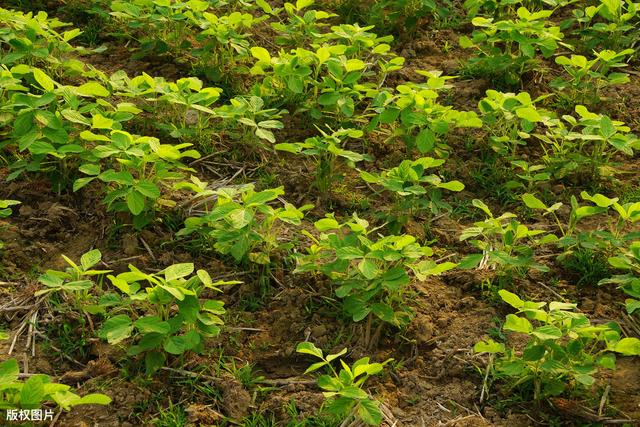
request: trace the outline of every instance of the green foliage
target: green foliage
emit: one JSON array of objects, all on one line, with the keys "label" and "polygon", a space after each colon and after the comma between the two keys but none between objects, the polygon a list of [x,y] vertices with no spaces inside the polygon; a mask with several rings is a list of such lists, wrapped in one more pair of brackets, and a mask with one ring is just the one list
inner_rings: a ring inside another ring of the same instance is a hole
[{"label": "green foliage", "polygon": [[[179,162],[184,158],[199,158],[200,154],[194,150],[186,150],[191,144],[187,143],[174,145],[161,143],[157,138],[132,135],[124,131],[112,131],[109,136],[94,134],[88,130],[79,136],[90,141],[97,140],[103,142],[92,150],[95,161],[91,163],[87,162],[79,167],[80,172],[90,176],[75,180],[73,187],[77,191],[95,179],[107,184],[104,201],[109,211],[128,212],[134,216],[133,223],[136,228],[141,229],[152,221],[155,215],[155,210],[161,206],[174,206],[174,201],[161,198],[161,188],[172,181],[180,180],[184,175],[176,171],[180,169],[189,170]],[[102,171],[101,163],[112,159],[116,161],[117,169],[111,168]]]},{"label": "green foliage", "polygon": [[[187,218],[183,229],[177,235],[195,235],[204,242],[200,245],[206,249],[211,241],[215,250],[224,255],[231,255],[236,262],[245,265],[252,264],[268,268],[287,256],[293,248],[293,243],[282,241],[280,227],[285,224],[299,225],[304,217],[304,212],[313,206],[307,204],[299,209],[285,201],[282,207],[275,208],[270,204],[285,194],[282,187],[255,192],[253,184],[231,188],[224,188],[215,191],[207,190],[205,183],[200,183],[197,197],[202,198],[215,197],[216,202],[212,209],[201,216]],[[264,278],[268,280],[268,274]]]},{"label": "green foliage", "polygon": [[76,28],[60,31],[70,25],[55,18],[50,17],[43,11],[36,13],[26,13],[0,8],[0,63],[10,67],[19,63],[37,66],[46,66],[57,72],[67,73],[73,75],[90,72],[90,68],[73,56],[94,52],[102,52],[103,48],[91,51],[85,48],[73,46],[69,42],[78,37],[82,32]]},{"label": "green foliage", "polygon": [[464,36],[460,37],[460,45],[464,48],[473,48],[478,52],[478,56],[470,60],[469,65],[473,67],[478,67],[488,73],[490,77],[501,76],[507,85],[514,85],[520,81],[521,75],[534,69],[538,64],[535,58],[539,51],[546,59],[553,55],[558,48],[563,36],[559,26],[549,25],[552,10],[543,10],[531,13],[526,7],[518,7],[517,12],[517,19],[496,20],[492,18],[476,17],[472,19],[472,24],[478,28],[473,34],[471,38]]},{"label": "green foliage", "polygon": [[416,73],[427,78],[425,83],[408,82],[397,86],[395,92],[388,90],[381,91],[374,101],[373,108],[377,115],[369,125],[370,130],[379,125],[381,131],[386,133],[388,142],[397,139],[403,141],[409,151],[417,150],[421,153],[430,153],[435,152],[442,155],[449,149],[444,140],[446,135],[455,128],[475,128],[483,126],[475,112],[467,111],[458,111],[449,106],[442,105],[438,101],[439,94],[453,87],[447,82],[455,77],[449,76],[443,76],[441,71],[428,71],[416,70]]},{"label": "green foliage", "polygon": [[413,272],[420,281],[429,276],[438,275],[453,268],[455,264],[448,262],[438,264],[428,259],[433,253],[431,248],[419,244],[414,237],[406,234],[374,237],[377,229],[370,229],[368,222],[355,215],[344,223],[339,223],[332,214],[315,223],[315,228],[321,233],[318,239],[307,232],[302,232],[315,242],[307,249],[307,253],[298,257],[297,272],[320,272],[330,279],[337,297],[342,298],[344,311],[356,322],[364,319],[372,313],[383,321],[396,325],[406,324],[410,317],[403,296],[411,280],[408,272]]},{"label": "green foliage", "polygon": [[13,409],[42,409],[42,404],[52,402],[57,408],[67,411],[76,406],[90,404],[107,405],[111,404],[111,398],[103,394],[98,393],[88,394],[82,397],[74,393],[69,385],[54,383],[48,375],[40,374],[31,375],[27,380],[19,379],[20,372],[17,359],[8,359],[0,364],[0,409],[6,410]]},{"label": "green foliage", "polygon": [[562,55],[555,58],[556,63],[562,66],[569,78],[559,77],[550,83],[553,88],[558,91],[557,96],[571,103],[576,104],[594,105],[600,101],[600,94],[602,89],[611,86],[624,84],[630,81],[627,73],[611,72],[611,69],[619,68],[628,66],[623,61],[626,56],[634,53],[634,49],[626,49],[619,52],[604,50],[600,52],[594,52],[596,58],[589,60],[583,55],[573,55],[569,57]]},{"label": "green foliage", "polygon": [[381,31],[399,34],[412,33],[416,31],[420,22],[425,19],[430,18],[437,23],[443,23],[451,17],[453,4],[449,1],[419,0],[374,0],[365,4],[356,0],[346,0],[341,6],[339,10],[346,14],[352,15],[354,20],[362,21],[377,28]]},{"label": "green foliage", "polygon": [[[322,29],[330,25],[322,21],[338,16],[336,14],[314,9],[308,9],[316,2],[312,1],[296,1],[296,3],[285,2],[283,8],[287,17],[276,22],[271,23],[272,28],[277,31],[278,35],[274,41],[279,45],[294,48],[307,45],[317,40],[322,35]],[[270,6],[265,12],[277,15],[280,10],[273,10]]]},{"label": "green foliage", "polygon": [[631,297],[625,300],[625,304],[628,314],[640,314],[640,241],[636,241],[631,243],[628,247],[620,247],[619,251],[617,256],[610,257],[608,260],[612,268],[625,271],[627,274],[616,275],[611,278],[601,280],[599,284],[618,284],[621,290]]},{"label": "green foliage", "polygon": [[438,168],[446,162],[441,159],[436,159],[429,157],[424,157],[414,161],[404,160],[396,167],[378,174],[374,174],[364,171],[359,172],[361,177],[365,182],[381,186],[393,195],[395,202],[388,217],[392,222],[402,225],[415,216],[425,212],[437,214],[443,209],[451,209],[448,205],[441,200],[441,189],[452,191],[462,191],[465,185],[458,181],[443,182],[442,178],[435,174],[427,174],[427,169]]},{"label": "green foliage", "polygon": [[239,138],[242,142],[247,143],[251,146],[261,146],[263,140],[274,144],[276,140],[273,130],[278,129],[283,129],[284,125],[280,120],[288,111],[284,109],[280,110],[275,108],[264,108],[264,100],[258,96],[242,97],[243,96],[231,99],[229,104],[220,107],[215,110],[214,116],[222,119],[226,122],[226,126],[236,129],[241,129],[243,133]]},{"label": "green foliage", "polygon": [[[304,342],[299,344],[295,350],[299,353],[311,355],[321,360],[308,368],[304,374],[308,374],[322,368],[328,368],[328,374],[320,375],[317,379],[318,386],[323,390],[323,394],[327,401],[323,407],[326,412],[346,422],[353,418],[358,419],[367,424],[377,426],[382,423],[382,413],[379,407],[381,403],[371,397],[364,389],[364,384],[370,376],[380,374],[386,365],[394,359],[388,359],[382,363],[370,363],[370,357],[363,357],[350,366],[339,358],[348,352],[346,348],[335,354],[324,355],[321,349],[317,348],[313,343]],[[338,372],[331,363],[339,359],[341,368]]]},{"label": "green foliage", "polygon": [[538,401],[547,397],[574,393],[581,390],[587,390],[596,383],[596,377],[600,368],[615,369],[615,353],[627,356],[640,355],[640,341],[636,338],[621,338],[620,329],[616,323],[592,325],[587,316],[576,311],[576,304],[557,302],[546,303],[542,302],[524,301],[516,295],[502,289],[499,293],[503,300],[517,310],[517,314],[508,314],[503,326],[504,330],[524,335],[528,339],[521,352],[516,348],[490,340],[477,343],[473,349],[477,352],[486,352],[494,355],[489,371],[493,378],[506,381],[511,389],[519,389],[533,394],[533,400]]},{"label": "green foliage", "polygon": [[536,125],[549,119],[551,113],[543,109],[537,108],[536,104],[548,96],[542,96],[532,100],[528,92],[512,93],[505,93],[493,90],[486,90],[486,97],[479,102],[478,106],[485,128],[490,135],[489,140],[490,147],[497,153],[515,159],[518,147],[527,145],[527,140],[531,137],[530,133],[535,129]]},{"label": "green foliage", "polygon": [[248,55],[250,44],[248,40],[249,34],[244,32],[265,18],[256,17],[250,14],[236,11],[226,15],[219,15],[211,11],[209,2],[200,0],[178,1],[150,0],[117,1],[111,2],[112,16],[120,22],[127,24],[124,28],[130,37],[139,41],[142,56],[168,53],[186,62],[191,62],[194,68],[201,71],[212,81],[222,80],[228,74],[238,74],[239,66]]},{"label": "green foliage", "polygon": [[254,86],[253,93],[268,100],[269,105],[288,105],[295,106],[298,112],[307,112],[315,119],[329,118],[340,123],[364,120],[359,113],[367,110],[372,99],[374,99],[388,74],[401,68],[405,59],[392,53],[389,43],[393,37],[380,37],[368,31],[372,28],[344,24],[331,27],[331,32],[317,36],[311,50],[298,47],[290,52],[280,51],[277,56],[273,56],[263,47],[251,47],[251,53],[257,60],[251,71],[252,75],[263,76],[262,81],[259,85]]},{"label": "green foliage", "polygon": [[575,108],[578,118],[568,115],[546,121],[547,129],[545,134],[534,134],[542,142],[545,153],[543,159],[547,166],[547,171],[557,178],[578,174],[586,175],[588,180],[596,181],[600,178],[612,177],[616,172],[612,158],[618,154],[633,156],[635,150],[640,149],[640,139],[634,134],[630,133],[630,128],[622,122],[613,120],[606,115],[593,113],[583,106],[579,105]]},{"label": "green foliage", "polygon": [[328,133],[319,128],[320,135],[315,137],[307,138],[304,142],[275,144],[277,150],[308,156],[314,161],[316,172],[315,185],[322,197],[327,197],[334,181],[336,180],[336,173],[337,163],[339,159],[343,159],[349,166],[353,167],[355,163],[368,159],[368,156],[351,151],[344,148],[345,142],[348,138],[360,138],[364,135],[362,131],[353,129],[342,129]]},{"label": "green foliage", "polygon": [[520,188],[529,191],[538,186],[539,184],[547,182],[551,180],[551,174],[544,172],[546,168],[544,165],[531,165],[527,162],[523,160],[511,160],[511,165],[514,169],[522,171],[521,173],[516,173],[515,176],[524,182],[512,180],[506,183],[507,188],[514,189]]},{"label": "green foliage", "polygon": [[558,240],[555,236],[550,234],[538,239],[534,237],[544,234],[544,230],[531,230],[516,219],[517,215],[507,212],[496,218],[485,203],[477,199],[473,199],[473,206],[483,211],[487,218],[483,221],[475,222],[473,226],[464,229],[459,237],[460,241],[469,240],[473,247],[482,251],[467,256],[459,263],[459,268],[468,269],[474,268],[485,269],[489,268],[496,270],[497,277],[505,277],[509,278],[514,274],[522,275],[531,269],[541,271],[549,271],[548,267],[538,263],[534,259],[534,246]]},{"label": "green foliage", "polygon": [[[184,150],[192,144],[163,144],[156,138],[131,134],[123,129],[124,124],[143,111],[131,103],[121,102],[114,105],[106,100],[113,92],[97,80],[92,80],[77,86],[61,85],[39,68],[18,64],[10,70],[0,69],[1,75],[3,114],[0,119],[3,124],[8,124],[8,131],[2,133],[6,138],[0,145],[4,149],[13,148],[20,154],[10,166],[12,170],[7,179],[12,180],[26,172],[50,173],[56,189],[63,190],[73,181],[73,190],[77,191],[94,180],[103,181],[105,194],[104,202],[110,211],[127,212],[133,216],[133,224],[139,229],[149,224],[162,206],[172,206],[173,202],[168,198],[161,198],[162,191],[170,189],[169,182],[183,178],[182,171],[190,171],[181,163],[181,159],[201,157],[196,150]],[[176,94],[194,81],[186,79],[175,84],[154,85],[154,90],[165,92],[158,98],[178,105],[182,102]],[[150,76],[142,75],[141,80],[155,82]],[[194,99],[189,106],[200,105]]]},{"label": "green foliage", "polygon": [[[591,195],[584,191],[580,194],[582,199],[593,204],[580,205],[575,197],[571,197],[571,209],[568,224],[563,224],[555,213],[563,204],[558,202],[549,207],[536,197],[531,194],[524,194],[522,198],[526,205],[531,209],[544,211],[543,215],[551,214],[554,218],[562,237],[558,240],[558,244],[562,247],[569,250],[578,246],[588,249],[596,249],[605,253],[610,253],[613,248],[624,246],[626,242],[637,238],[640,233],[636,231],[626,232],[627,228],[640,220],[640,202],[630,202],[622,204],[618,203],[619,198],[609,198],[601,194]],[[608,230],[601,227],[588,231],[582,231],[578,229],[579,223],[586,218],[597,215],[608,214],[612,209],[618,215],[617,220],[610,218],[600,223],[607,226]]]},{"label": "green foliage", "polygon": [[580,24],[576,33],[581,37],[586,49],[593,49],[597,47],[616,50],[632,46],[634,41],[638,38],[637,20],[639,5],[629,0],[622,1],[612,0],[600,0],[597,5],[589,5],[582,9],[573,10],[574,20]]},{"label": "green foliage", "polygon": [[[194,265],[190,263],[172,265],[155,274],[144,273],[132,265],[129,266],[130,271],[115,276],[109,275],[109,281],[124,295],[105,298],[104,302],[114,307],[97,335],[114,345],[127,341],[128,345],[127,355],[132,357],[144,354],[146,373],[151,374],[164,365],[168,355],[181,355],[188,351],[201,352],[204,348],[204,338],[218,336],[224,321],[219,317],[225,313],[224,302],[211,299],[202,300],[204,290],[220,291],[219,286],[239,282],[213,282],[207,271],[199,270],[193,275]],[[126,307],[130,307],[129,314],[120,314]]]},{"label": "green foliage", "polygon": [[73,309],[96,313],[101,308],[95,305],[95,299],[91,292],[97,285],[94,278],[97,278],[98,285],[102,283],[101,276],[112,271],[110,270],[95,270],[94,267],[101,261],[102,255],[98,249],[94,249],[82,255],[80,261],[79,265],[63,254],[63,258],[69,266],[64,271],[60,271],[49,269],[43,274],[39,276],[38,281],[46,287],[35,292],[35,296],[48,294],[59,293],[71,299],[70,305]]}]

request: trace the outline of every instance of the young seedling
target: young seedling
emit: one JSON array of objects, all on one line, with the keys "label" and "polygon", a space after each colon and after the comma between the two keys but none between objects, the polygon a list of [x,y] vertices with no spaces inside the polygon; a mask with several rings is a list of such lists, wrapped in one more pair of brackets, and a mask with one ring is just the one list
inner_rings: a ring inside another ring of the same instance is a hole
[{"label": "young seedling", "polygon": [[411,280],[408,272],[413,272],[420,281],[429,276],[438,275],[453,268],[455,264],[447,262],[439,264],[427,259],[434,253],[431,248],[419,244],[414,237],[406,234],[401,235],[375,236],[377,229],[370,229],[368,222],[354,214],[352,218],[341,224],[331,214],[315,223],[315,227],[320,233],[319,238],[313,237],[309,232],[303,231],[314,243],[305,254],[298,257],[297,272],[320,272],[330,279],[335,288],[335,294],[343,300],[344,311],[356,322],[373,315],[385,322],[397,325],[406,324],[410,318],[409,311],[405,303],[404,294]]},{"label": "young seedling", "polygon": [[387,191],[391,192],[395,200],[388,217],[391,222],[398,225],[396,232],[415,216],[427,212],[437,214],[442,209],[451,208],[441,200],[441,189],[458,192],[464,190],[464,185],[458,181],[444,182],[441,177],[435,174],[428,174],[428,169],[438,168],[444,164],[445,160],[428,157],[424,157],[414,161],[404,160],[396,167],[378,174],[374,174],[364,171],[359,172],[361,177],[365,182],[381,186]]},{"label": "young seedling", "polygon": [[505,290],[500,290],[499,294],[502,300],[517,310],[517,314],[508,314],[503,326],[504,330],[524,335],[527,340],[522,353],[513,347],[489,339],[476,344],[474,350],[479,353],[489,353],[493,355],[488,371],[489,375],[495,379],[506,381],[510,390],[517,389],[530,394],[534,401],[538,402],[547,397],[574,393],[581,390],[587,390],[596,383],[596,376],[600,368],[615,369],[615,353],[627,356],[640,355],[640,341],[636,338],[621,338],[619,325],[612,323],[592,325],[586,315],[576,311],[576,304],[560,302],[542,302],[524,301],[514,294]]},{"label": "young seedling", "polygon": [[[20,380],[20,370],[16,359],[8,359],[0,364],[0,409],[7,411],[16,410],[27,410],[42,409],[43,405],[53,404],[59,410],[69,411],[73,407],[92,404],[99,405],[109,405],[112,400],[109,396],[99,393],[88,394],[82,397],[73,392],[71,386],[64,384],[54,383],[48,375],[40,374],[31,375],[27,380]],[[7,412],[6,420],[9,420],[9,413]]]},{"label": "young seedling", "polygon": [[609,86],[620,85],[630,81],[627,73],[609,72],[614,69],[628,66],[624,61],[625,56],[635,53],[634,49],[627,49],[619,52],[608,50],[594,52],[595,58],[588,60],[585,56],[579,55],[564,56],[560,54],[555,60],[557,64],[561,65],[567,74],[568,78],[560,77],[551,82],[551,86],[558,91],[558,96],[574,105],[579,104],[594,105],[599,102],[602,89]]},{"label": "young seedling", "polygon": [[[221,317],[225,312],[223,301],[210,299],[202,300],[205,289],[220,292],[219,286],[240,283],[236,282],[213,281],[207,271],[199,270],[193,275],[194,265],[190,263],[172,265],[155,274],[144,273],[132,265],[129,266],[130,271],[114,276],[109,274],[108,279],[123,295],[120,303],[115,305],[99,332],[99,337],[114,345],[131,340],[127,353],[130,357],[145,354],[145,364],[147,376],[153,373],[164,365],[169,354],[179,356],[189,351],[200,352],[204,349],[204,338],[218,336],[224,323]],[[129,314],[115,314],[129,306],[137,309]]]},{"label": "young seedling", "polygon": [[495,217],[487,205],[478,199],[472,201],[473,206],[483,211],[487,218],[483,221],[475,222],[474,226],[466,228],[460,235],[460,241],[470,240],[472,245],[483,252],[469,255],[462,259],[458,267],[465,269],[475,268],[496,270],[496,274],[499,280],[511,280],[514,274],[522,275],[531,269],[544,272],[550,269],[534,260],[534,246],[557,240],[556,236],[550,235],[538,239],[534,237],[544,234],[544,230],[531,230],[516,219],[516,215],[508,212],[503,214],[499,217]]},{"label": "young seedling", "polygon": [[236,263],[255,269],[258,275],[262,290],[266,291],[265,287],[270,281],[272,268],[282,265],[282,260],[288,257],[294,245],[290,242],[282,241],[280,227],[285,224],[299,225],[304,217],[304,212],[312,208],[312,205],[306,205],[299,208],[285,202],[282,207],[274,207],[269,204],[285,195],[282,187],[256,192],[252,184],[235,188],[224,188],[216,191],[202,190],[204,183],[201,184],[197,198],[216,196],[216,204],[210,211],[201,216],[187,218],[183,229],[178,232],[178,236],[195,235],[200,241],[199,246],[206,249],[211,245],[218,252],[224,255],[230,255]]},{"label": "young seedling", "polygon": [[362,131],[353,129],[342,129],[328,133],[318,128],[320,136],[308,138],[303,142],[293,143],[283,143],[274,145],[277,150],[284,151],[296,154],[301,154],[312,158],[315,163],[316,174],[315,185],[322,198],[327,198],[333,183],[337,178],[336,170],[338,160],[343,159],[352,168],[356,162],[370,159],[367,155],[360,154],[343,148],[345,141],[349,138],[360,138],[364,135]]},{"label": "young seedling", "polygon": [[[95,305],[95,295],[90,292],[93,291],[102,284],[102,276],[107,273],[111,272],[111,270],[95,270],[94,267],[101,261],[102,255],[98,249],[94,249],[82,255],[80,261],[79,265],[63,254],[63,258],[69,266],[64,271],[48,270],[38,278],[39,282],[46,287],[35,292],[35,296],[58,293],[63,296],[71,299],[71,306],[75,309],[84,311],[90,313],[101,311],[99,307]],[[96,282],[94,278],[98,278]]]},{"label": "young seedling", "polygon": [[[305,375],[325,367],[329,373],[317,377],[317,384],[323,390],[323,395],[327,400],[324,406],[325,411],[339,419],[345,424],[353,420],[360,420],[369,425],[378,426],[382,423],[382,413],[380,409],[380,402],[371,397],[364,389],[365,382],[373,375],[381,374],[385,365],[394,359],[388,359],[381,363],[370,363],[370,357],[363,357],[350,366],[345,363],[340,357],[347,353],[346,348],[338,353],[324,356],[323,352],[312,343],[308,342],[301,342],[296,349],[298,353],[311,355],[322,361],[313,364],[305,371]],[[342,367],[339,371],[334,368],[332,363],[338,359]]]}]

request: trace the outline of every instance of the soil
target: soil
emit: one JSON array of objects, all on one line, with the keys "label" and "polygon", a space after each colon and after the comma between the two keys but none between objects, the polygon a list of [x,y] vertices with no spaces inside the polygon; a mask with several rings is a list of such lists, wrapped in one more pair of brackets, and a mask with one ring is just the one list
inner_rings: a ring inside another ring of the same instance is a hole
[{"label": "soil", "polygon": [[[61,414],[56,423],[63,426],[126,426],[153,425],[161,409],[180,404],[190,425],[226,425],[227,419],[240,420],[254,413],[269,413],[278,424],[317,414],[324,399],[320,390],[302,374],[312,361],[294,352],[297,344],[308,339],[321,348],[336,351],[349,347],[348,361],[368,356],[377,361],[394,358],[388,374],[370,379],[367,390],[379,397],[400,426],[529,426],[534,424],[585,425],[594,402],[557,400],[533,409],[524,403],[505,408],[500,401],[507,392],[496,387],[480,402],[486,359],[473,353],[473,344],[484,339],[509,310],[485,297],[481,286],[486,273],[455,271],[427,281],[415,283],[407,293],[415,317],[402,331],[388,326],[371,342],[365,342],[364,326],[343,320],[322,301],[332,298],[329,287],[318,278],[280,272],[276,274],[277,283],[267,297],[260,299],[252,282],[228,288],[221,297],[229,308],[225,330],[219,338],[208,341],[206,355],[190,355],[149,379],[126,370],[125,352],[92,338],[82,345],[82,353],[69,359],[53,348],[61,342],[39,337],[28,349],[25,334],[19,336],[12,354],[29,373],[46,373],[60,382],[75,386],[81,394],[100,391],[114,399],[110,406],[89,405]],[[63,254],[74,260],[94,247],[102,251],[103,267],[121,273],[132,262],[139,268],[156,271],[176,262],[190,262],[228,280],[238,269],[210,254],[194,253],[175,239],[175,230],[159,224],[139,234],[121,227],[101,203],[99,189],[89,186],[84,192],[55,194],[46,178],[29,177],[0,187],[0,199],[20,199],[21,204],[2,226],[3,249],[0,293],[5,300],[32,304],[38,274],[49,268],[64,268]],[[285,186],[287,200],[297,205],[314,202],[317,206],[310,214],[316,219],[333,210],[345,216],[372,195],[370,189],[359,180],[356,171],[344,170],[331,204],[319,202],[310,187],[314,177],[307,164],[290,156],[267,154],[266,164],[257,158],[240,165],[228,161],[225,167],[197,164],[199,176],[205,181],[216,181],[245,167],[244,180],[253,181],[260,171],[276,174],[278,184]],[[389,86],[422,79],[414,70],[443,70],[446,75],[456,75],[470,53],[458,47],[457,38],[469,29],[437,30],[427,21],[410,41],[395,46],[398,53],[408,59],[405,69],[389,78]],[[553,285],[534,272],[517,284],[531,300],[549,301],[561,298],[575,302],[595,323],[614,319],[627,331],[631,331],[620,303],[624,298],[620,292],[596,287],[576,288],[571,276],[559,269],[551,273],[559,280]],[[144,72],[171,80],[189,75],[186,66],[161,58],[132,59],[131,48],[111,40],[108,52],[83,59],[108,74],[124,69],[130,76]],[[640,420],[640,365],[637,358],[618,358],[618,368],[601,382],[609,386],[607,411],[617,418]],[[607,91],[601,110],[639,130],[640,76],[633,72],[630,83]],[[416,237],[437,237],[436,251],[464,253],[469,248],[458,241],[459,231],[468,225],[444,214],[427,224],[417,221],[406,226]],[[473,154],[455,146],[450,165],[452,177],[469,184],[457,198],[480,198],[500,207],[491,190],[474,184],[470,173],[481,161]],[[491,83],[482,79],[456,79],[448,98],[455,109],[475,110]],[[215,370],[221,353],[239,368],[249,363],[264,382],[247,386],[226,370]],[[279,140],[300,141],[314,132],[298,115],[285,116],[285,129],[277,135]],[[406,154],[372,139],[373,168],[397,164]],[[550,60],[543,63],[548,72],[525,80],[521,89],[542,94],[558,67]],[[2,311],[2,326],[10,331],[18,330],[29,310]],[[64,320],[52,318],[53,308],[43,305],[36,328],[41,332],[61,326]],[[0,360],[5,360],[12,341],[0,341]],[[627,170],[638,172],[637,157],[623,165]],[[78,318],[66,320],[80,330],[89,327]],[[528,226],[551,229],[554,225],[544,222]],[[392,201],[381,199],[375,209],[383,209]],[[297,415],[288,410],[292,401],[296,403]],[[247,297],[259,300],[254,306],[247,303]],[[566,194],[564,187],[556,189],[558,195]],[[625,182],[635,186],[633,175]]]}]

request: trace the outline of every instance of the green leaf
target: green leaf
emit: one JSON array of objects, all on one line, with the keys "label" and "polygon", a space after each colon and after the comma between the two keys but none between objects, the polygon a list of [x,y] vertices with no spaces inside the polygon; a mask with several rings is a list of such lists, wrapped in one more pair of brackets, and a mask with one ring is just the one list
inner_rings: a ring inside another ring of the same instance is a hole
[{"label": "green leaf", "polygon": [[547,206],[541,201],[533,195],[528,193],[526,193],[522,195],[522,199],[526,206],[532,209],[539,209],[546,210]]},{"label": "green leaf", "polygon": [[326,231],[336,229],[340,228],[339,227],[339,223],[333,218],[323,218],[323,219],[316,221],[314,225],[318,231]]},{"label": "green leaf", "polygon": [[494,217],[493,216],[489,208],[485,203],[478,199],[473,199],[472,201],[472,205],[480,209],[488,215],[486,216],[492,217]]},{"label": "green leaf", "polygon": [[261,128],[257,128],[255,131],[255,135],[260,138],[265,140],[271,143],[275,143],[276,139],[275,140],[275,135],[270,131],[266,129]]},{"label": "green leaf", "polygon": [[171,328],[169,323],[161,320],[160,316],[146,316],[135,320],[134,325],[140,332],[144,334],[151,333],[168,334]]},{"label": "green leaf", "polygon": [[96,129],[112,129],[114,122],[114,121],[108,118],[107,118],[100,114],[96,114],[96,115],[92,117],[92,127]]},{"label": "green leaf", "polygon": [[587,386],[591,386],[595,383],[595,379],[591,375],[585,374],[575,374],[574,377],[576,381],[583,385]]},{"label": "green leaf", "polygon": [[503,353],[505,350],[504,344],[496,342],[490,339],[478,342],[474,346],[474,352],[479,353],[485,352],[490,353]]},{"label": "green leaf", "polygon": [[416,146],[421,153],[426,153],[431,152],[435,148],[436,138],[434,132],[427,128],[423,128],[419,133],[416,138]]},{"label": "green leaf", "polygon": [[328,375],[322,375],[317,378],[317,384],[321,389],[336,392],[341,389],[343,385],[341,384],[339,380],[335,378]]},{"label": "green leaf", "polygon": [[270,54],[265,48],[256,46],[250,49],[252,56],[256,58],[260,61],[265,62],[269,64],[271,63],[271,58]]},{"label": "green leaf", "polygon": [[601,194],[596,194],[592,196],[587,193],[588,192],[583,191],[580,196],[585,200],[591,201],[592,202],[601,208],[607,208],[614,204],[614,203],[618,201],[618,198],[611,199]]},{"label": "green leaf", "polygon": [[309,342],[302,342],[297,345],[296,350],[299,353],[312,355],[318,358],[323,358],[323,354],[322,350],[316,347],[313,343]]},{"label": "green leaf", "polygon": [[78,170],[83,173],[87,175],[93,176],[101,174],[100,173],[101,169],[100,165],[96,164],[84,164],[79,167]]},{"label": "green leaf", "polygon": [[101,253],[99,249],[95,249],[82,255],[80,261],[82,267],[85,271],[96,265],[101,259]]},{"label": "green leaf", "polygon": [[358,59],[348,59],[345,65],[345,68],[347,72],[358,71],[363,69],[367,66],[366,65],[362,60]]},{"label": "green leaf", "polygon": [[244,202],[246,207],[258,206],[262,206],[268,202],[276,199],[280,196],[284,194],[284,189],[281,187],[277,187],[279,188],[270,189],[250,194],[245,198]]},{"label": "green leaf", "polygon": [[116,344],[131,336],[133,328],[131,319],[126,314],[122,314],[110,318],[106,321],[99,332],[100,337],[107,340],[111,344]]},{"label": "green leaf", "polygon": [[36,67],[32,68],[33,75],[35,79],[42,88],[47,91],[53,91],[55,87],[55,83],[46,73]]},{"label": "green leaf", "polygon": [[640,355],[640,340],[637,338],[623,338],[614,345],[613,351],[620,353],[626,356],[635,356]]},{"label": "green leaf", "polygon": [[554,326],[550,325],[546,325],[535,329],[535,330],[531,333],[540,339],[544,340],[553,339],[553,340],[558,339],[562,337],[562,331],[558,328]]},{"label": "green leaf", "polygon": [[517,309],[521,309],[524,305],[524,301],[521,299],[515,294],[503,289],[498,292],[503,301],[504,301],[508,304]]},{"label": "green leaf", "polygon": [[186,339],[182,336],[170,336],[163,342],[163,346],[164,350],[170,354],[179,355],[188,350],[189,344]]},{"label": "green leaf", "polygon": [[265,1],[267,0],[256,0],[256,5],[262,9],[263,11],[264,12],[268,14],[273,14],[273,10],[270,5]]},{"label": "green leaf", "polygon": [[140,181],[134,188],[143,195],[153,200],[155,200],[159,198],[161,194],[159,189],[153,182],[147,181]]},{"label": "green leaf", "polygon": [[186,277],[193,273],[194,269],[194,263],[178,263],[180,264],[175,264],[168,267],[164,270],[165,279],[169,282],[177,279]]},{"label": "green leaf", "polygon": [[462,191],[465,187],[463,183],[459,181],[456,180],[444,183],[437,184],[439,188],[443,188],[448,190],[457,192]]},{"label": "green leaf", "polygon": [[42,376],[38,375],[29,378],[23,385],[20,394],[20,407],[28,409],[33,409],[38,408],[45,396],[44,386]]},{"label": "green leaf", "polygon": [[358,265],[358,270],[362,273],[364,277],[370,280],[378,276],[380,272],[375,262],[371,260],[364,258]]},{"label": "green leaf", "polygon": [[458,265],[458,268],[461,269],[466,270],[476,268],[484,257],[484,254],[480,253],[478,254],[471,254],[463,258]]},{"label": "green leaf", "polygon": [[20,372],[18,363],[16,359],[8,359],[0,364],[0,385],[10,384],[14,382],[18,379]]},{"label": "green leaf", "polygon": [[148,376],[152,374],[163,366],[167,357],[162,353],[158,351],[150,351],[145,356],[145,371]]},{"label": "green leaf", "polygon": [[110,95],[110,93],[105,87],[100,84],[96,82],[88,82],[78,87],[77,90],[80,95],[86,96],[105,97]]},{"label": "green leaf", "polygon": [[326,356],[326,361],[329,362],[330,362],[347,353],[347,348],[343,348],[342,350],[337,353],[331,354]]},{"label": "green leaf", "polygon": [[517,316],[513,314],[509,314],[506,316],[506,320],[503,326],[504,329],[507,330],[529,334],[533,329],[532,325],[526,318],[522,318]]},{"label": "green leaf", "polygon": [[602,116],[600,120],[600,129],[602,134],[605,138],[609,138],[616,134],[617,131],[613,123],[610,118],[606,116]]},{"label": "green leaf", "polygon": [[535,108],[531,107],[528,107],[524,108],[520,108],[516,110],[516,115],[520,118],[524,119],[530,122],[534,123],[542,120],[542,118]]},{"label": "green leaf", "polygon": [[393,310],[389,305],[382,303],[377,303],[372,305],[372,312],[378,317],[382,320],[389,323],[395,323],[395,314]]},{"label": "green leaf", "polygon": [[359,400],[368,398],[368,394],[363,390],[355,386],[348,386],[339,391],[339,395],[349,398]]},{"label": "green leaf", "polygon": [[98,393],[94,393],[92,394],[86,395],[74,402],[74,406],[77,405],[93,404],[104,405],[108,405],[113,401],[110,397],[104,394]]},{"label": "green leaf", "polygon": [[379,402],[369,399],[363,399],[358,403],[358,407],[357,412],[360,419],[369,425],[378,426],[382,423],[382,413],[379,408]]},{"label": "green leaf", "polygon": [[144,210],[145,204],[145,197],[139,192],[135,190],[131,190],[126,196],[126,203],[129,210],[133,215],[139,215]]}]

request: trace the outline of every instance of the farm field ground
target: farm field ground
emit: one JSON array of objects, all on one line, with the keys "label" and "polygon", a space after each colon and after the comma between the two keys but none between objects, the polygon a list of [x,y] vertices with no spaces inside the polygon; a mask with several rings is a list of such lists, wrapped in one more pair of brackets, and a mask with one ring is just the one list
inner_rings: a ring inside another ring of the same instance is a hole
[{"label": "farm field ground", "polygon": [[[421,0],[301,0],[290,2],[255,0],[5,0],[0,11],[0,425],[115,426],[535,426],[640,425],[640,399],[640,123],[640,2],[609,0],[469,0],[465,2]],[[42,411],[54,419],[19,419]]]}]

